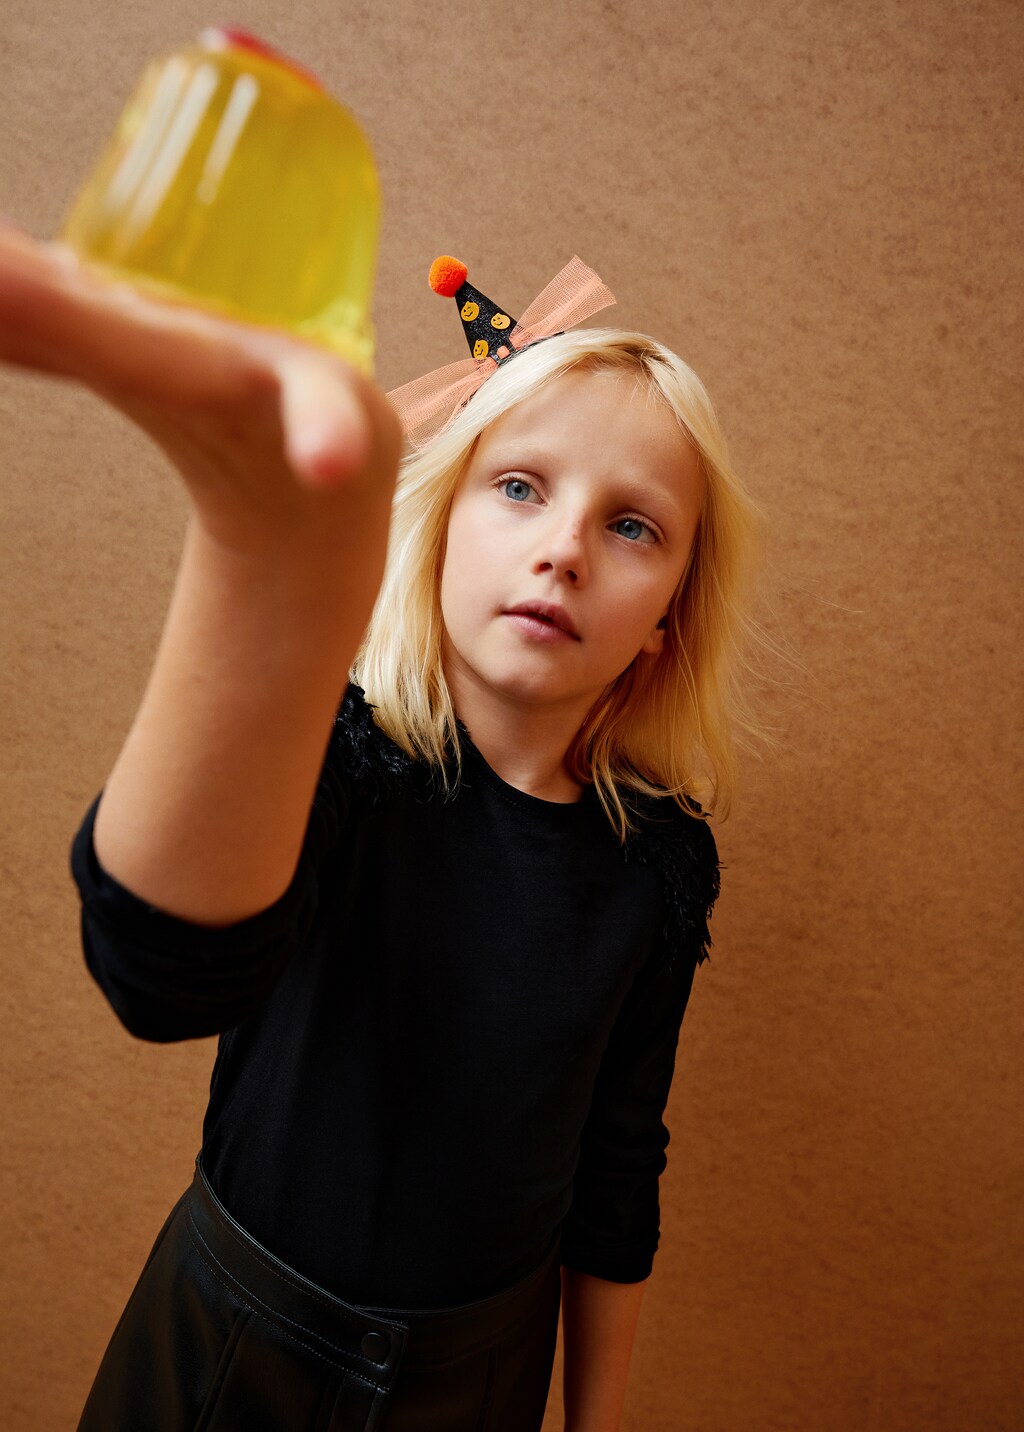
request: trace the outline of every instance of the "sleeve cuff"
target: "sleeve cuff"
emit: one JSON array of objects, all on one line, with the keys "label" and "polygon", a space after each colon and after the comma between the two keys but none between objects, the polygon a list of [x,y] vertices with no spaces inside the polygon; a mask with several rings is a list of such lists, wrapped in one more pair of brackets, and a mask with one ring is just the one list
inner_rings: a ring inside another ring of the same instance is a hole
[{"label": "sleeve cuff", "polygon": [[318,894],[315,870],[301,857],[291,885],[270,907],[232,925],[212,929],[161,910],[132,893],[101,866],[95,850],[93,834],[99,796],[90,807],[71,845],[71,872],[82,899],[82,944],[87,967],[124,1027],[138,1038],[159,1042],[212,1036],[241,1022],[268,996],[315,912]]},{"label": "sleeve cuff", "polygon": [[192,957],[215,956],[229,950],[233,955],[249,954],[290,931],[294,923],[294,907],[302,895],[302,858],[289,887],[270,907],[225,927],[209,927],[181,918],[145,901],[117,881],[100,863],[94,846],[94,825],[102,791],[90,806],[71,846],[71,871],[87,914],[121,938],[141,942],[156,953],[178,956],[185,941]]},{"label": "sleeve cuff", "polygon": [[574,1248],[571,1242],[563,1239],[561,1254],[561,1265],[567,1268],[615,1283],[636,1283],[644,1281],[651,1276],[656,1249],[635,1247],[613,1250],[590,1250]]}]

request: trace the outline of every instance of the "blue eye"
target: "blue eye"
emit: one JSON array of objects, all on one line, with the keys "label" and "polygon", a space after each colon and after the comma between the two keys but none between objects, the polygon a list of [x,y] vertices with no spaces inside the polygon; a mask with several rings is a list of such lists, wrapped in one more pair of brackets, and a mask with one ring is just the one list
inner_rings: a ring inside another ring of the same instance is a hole
[{"label": "blue eye", "polygon": [[616,530],[623,536],[632,541],[638,541],[642,536],[644,532],[652,532],[649,527],[638,519],[630,517],[619,520],[616,524]]},{"label": "blue eye", "polygon": [[504,494],[513,501],[520,502],[525,501],[532,489],[531,484],[521,479],[509,479],[503,485]]}]

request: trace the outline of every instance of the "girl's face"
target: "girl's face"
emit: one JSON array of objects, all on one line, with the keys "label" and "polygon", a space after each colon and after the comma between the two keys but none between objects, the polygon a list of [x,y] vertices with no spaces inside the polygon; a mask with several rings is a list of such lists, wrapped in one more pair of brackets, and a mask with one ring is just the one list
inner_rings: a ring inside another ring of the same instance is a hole
[{"label": "girl's face", "polygon": [[695,451],[666,404],[634,392],[635,377],[615,372],[573,371],[554,380],[491,425],[482,435],[451,507],[441,585],[445,673],[458,711],[495,698],[504,705],[560,708],[580,723],[595,701],[635,658],[656,656],[665,636],[658,626],[687,565],[705,490]]}]

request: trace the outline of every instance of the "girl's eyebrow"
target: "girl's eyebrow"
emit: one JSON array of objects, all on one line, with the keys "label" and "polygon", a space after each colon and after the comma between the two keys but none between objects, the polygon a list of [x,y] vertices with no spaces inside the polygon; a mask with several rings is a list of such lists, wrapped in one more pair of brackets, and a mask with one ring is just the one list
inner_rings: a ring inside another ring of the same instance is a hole
[{"label": "girl's eyebrow", "polygon": [[487,460],[488,464],[528,469],[530,464],[536,464],[540,466],[550,465],[550,457],[544,453],[508,447],[496,449],[488,455]]},{"label": "girl's eyebrow", "polygon": [[635,483],[627,479],[626,484],[629,495],[634,505],[650,510],[654,513],[664,512],[667,508],[675,516],[682,517],[683,507],[677,496],[672,491],[660,487],[651,489],[641,480]]}]

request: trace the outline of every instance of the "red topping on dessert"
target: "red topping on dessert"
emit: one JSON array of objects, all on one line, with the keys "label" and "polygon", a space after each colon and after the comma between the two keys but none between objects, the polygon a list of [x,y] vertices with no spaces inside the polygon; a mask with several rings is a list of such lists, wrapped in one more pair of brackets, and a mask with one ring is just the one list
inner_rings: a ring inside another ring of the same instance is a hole
[{"label": "red topping on dessert", "polygon": [[241,28],[218,26],[203,30],[199,42],[210,48],[222,49],[229,48],[248,50],[286,69],[321,92],[324,87],[313,73],[262,41],[251,33]]}]

